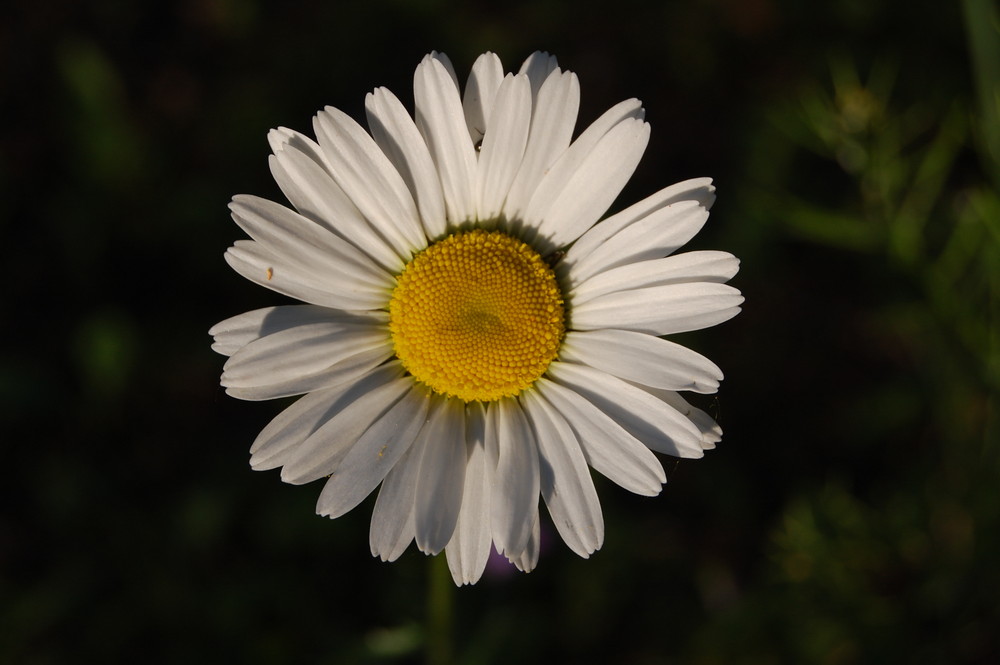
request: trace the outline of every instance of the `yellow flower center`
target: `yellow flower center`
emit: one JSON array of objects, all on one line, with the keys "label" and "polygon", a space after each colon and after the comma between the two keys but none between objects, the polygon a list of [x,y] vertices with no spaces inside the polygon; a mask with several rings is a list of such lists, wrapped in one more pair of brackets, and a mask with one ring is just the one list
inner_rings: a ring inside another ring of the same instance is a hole
[{"label": "yellow flower center", "polygon": [[468,401],[489,401],[516,395],[532,385],[543,374],[558,352],[564,334],[564,312],[562,294],[553,272],[537,252],[521,241],[502,232],[475,230],[446,237],[412,258],[399,276],[391,298],[389,324],[396,355],[414,378],[440,393]]}]

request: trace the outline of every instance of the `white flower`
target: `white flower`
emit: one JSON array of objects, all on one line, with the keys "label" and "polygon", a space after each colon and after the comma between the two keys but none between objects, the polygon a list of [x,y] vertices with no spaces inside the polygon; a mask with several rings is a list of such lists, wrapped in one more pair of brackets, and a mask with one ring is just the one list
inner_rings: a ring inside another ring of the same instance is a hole
[{"label": "white flower", "polygon": [[415,121],[392,93],[381,87],[366,97],[369,133],[344,113],[329,106],[313,119],[318,142],[284,127],[270,132],[272,174],[295,210],[252,196],[236,196],[230,206],[234,220],[252,237],[229,248],[225,259],[243,277],[309,304],[265,308],[225,320],[211,329],[215,350],[230,357],[220,381],[234,398],[260,400],[305,394],[266,426],[251,448],[252,469],[282,468],[281,479],[297,485],[329,476],[318,502],[317,513],[334,518],[354,508],[381,483],[371,525],[370,550],[384,560],[396,560],[413,539],[426,554],[445,550],[456,584],[475,583],[484,569],[492,543],[523,571],[532,570],[538,559],[540,494],[565,544],[584,558],[602,546],[605,524],[588,465],[626,489],[642,495],[658,495],[666,476],[653,451],[677,457],[699,458],[720,439],[721,430],[706,413],[690,406],[676,391],[715,392],[723,374],[713,362],[660,336],[712,326],[737,314],[743,297],[726,283],[738,270],[738,260],[727,252],[701,251],[673,255],[704,225],[715,194],[709,178],[675,184],[597,223],[629,179],[646,147],[649,129],[639,100],[618,103],[571,141],[579,104],[579,80],[544,52],[531,55],[516,74],[506,74],[492,52],[477,58],[462,98],[452,65],[444,55],[431,53],[415,69]]}]

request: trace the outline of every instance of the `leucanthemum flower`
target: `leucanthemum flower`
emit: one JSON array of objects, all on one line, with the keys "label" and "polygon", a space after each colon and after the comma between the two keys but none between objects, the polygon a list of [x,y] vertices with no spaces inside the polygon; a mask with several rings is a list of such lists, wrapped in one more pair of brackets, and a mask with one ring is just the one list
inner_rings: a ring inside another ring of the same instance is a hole
[{"label": "leucanthemum flower", "polygon": [[492,544],[523,571],[535,567],[539,549],[539,496],[543,498],[556,529],[571,550],[586,558],[602,545],[605,524],[588,466],[635,494],[657,495],[666,477],[654,452],[695,459],[721,439],[721,430],[707,414],[689,405],[677,391],[715,392],[723,373],[710,360],[662,336],[712,326],[737,314],[743,296],[726,283],[739,269],[736,257],[716,250],[673,254],[702,228],[714,198],[714,188],[705,177],[673,185],[599,222],[630,177],[647,145],[649,129],[639,100],[621,101],[572,140],[580,96],[578,79],[545,53],[532,54],[517,73],[504,75],[499,57],[489,52],[477,58],[462,95],[453,67],[443,54],[431,53],[415,69],[415,119],[392,93],[380,87],[365,98],[369,132],[343,112],[329,106],[314,117],[315,140],[283,127],[269,133],[271,172],[293,208],[244,194],[230,204],[234,221],[250,235],[225,253],[230,266],[251,281],[308,304],[260,308],[213,326],[214,350],[228,356],[221,382],[233,397],[255,401],[304,394],[264,428],[250,449],[252,469],[281,468],[281,480],[297,485],[326,477],[316,511],[332,518],[348,513],[380,485],[369,534],[372,554],[393,561],[414,541],[428,555],[445,551],[456,584],[475,583],[483,572]]}]

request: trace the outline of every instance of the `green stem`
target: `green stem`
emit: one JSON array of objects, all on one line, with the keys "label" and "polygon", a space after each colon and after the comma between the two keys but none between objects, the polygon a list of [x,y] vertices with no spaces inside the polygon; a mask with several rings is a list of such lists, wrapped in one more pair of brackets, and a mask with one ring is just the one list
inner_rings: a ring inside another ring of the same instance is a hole
[{"label": "green stem", "polygon": [[444,555],[429,557],[426,653],[426,665],[450,665],[454,662],[452,646],[453,602],[454,585]]}]

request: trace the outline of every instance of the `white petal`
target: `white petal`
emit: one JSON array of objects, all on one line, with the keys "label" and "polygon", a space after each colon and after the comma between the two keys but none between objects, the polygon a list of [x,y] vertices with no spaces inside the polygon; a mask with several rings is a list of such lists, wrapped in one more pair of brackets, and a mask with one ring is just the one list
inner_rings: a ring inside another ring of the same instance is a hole
[{"label": "white petal", "polygon": [[449,57],[444,53],[435,51],[431,51],[423,60],[431,59],[435,60],[442,66],[449,76],[456,90],[460,88],[460,83],[455,68]]},{"label": "white petal", "polygon": [[532,195],[522,214],[527,240],[534,240],[531,235],[543,221],[563,192],[569,182],[603,137],[615,127],[623,122],[631,120],[641,120],[643,113],[640,102],[634,98],[620,103],[610,109],[594,122],[573,142],[551,166]]},{"label": "white petal", "polygon": [[405,260],[412,253],[426,247],[427,243],[413,198],[399,174],[371,136],[352,118],[338,109],[328,106],[314,117],[314,126],[320,145],[331,163],[335,180],[361,212]]},{"label": "white petal", "polygon": [[570,144],[578,113],[580,98],[579,81],[574,73],[554,71],[545,82],[538,93],[537,100],[532,106],[531,126],[523,160],[508,194],[503,211],[508,220],[518,220],[543,176]]},{"label": "white petal", "polygon": [[586,332],[573,331],[567,334],[560,353],[561,359],[590,366],[626,380],[668,390],[686,390],[701,393],[715,393],[723,376],[719,367],[700,354],[676,343],[646,334],[616,329],[605,329]]},{"label": "white petal", "polygon": [[601,296],[574,308],[572,322],[574,328],[578,330],[590,330],[604,328],[615,328],[632,330],[658,336],[701,329],[715,325],[731,318],[739,312],[743,297],[737,289],[723,284],[703,282],[694,282],[644,288]]},{"label": "white petal", "polygon": [[[329,292],[331,302],[340,302],[339,309],[371,309],[384,307],[393,286],[392,278],[355,247],[304,217],[276,203],[254,197],[238,196],[230,204],[233,218],[260,246],[280,264],[250,275],[250,279],[276,290],[278,284],[293,279],[308,287]],[[261,253],[249,252],[262,257]]]},{"label": "white petal", "polygon": [[259,383],[249,382],[245,385],[227,387],[226,393],[235,398],[253,401],[273,399],[297,395],[338,385],[346,381],[353,380],[365,375],[392,357],[393,350],[391,340],[387,340],[383,343],[373,347],[361,350],[326,369],[310,375],[298,376],[274,383],[268,381],[268,377],[262,376]]},{"label": "white petal", "polygon": [[377,486],[410,446],[422,427],[427,412],[429,399],[424,389],[414,385],[413,380],[408,377],[403,379],[411,389],[387,412],[376,420],[344,457],[323,489],[317,504],[317,513],[334,518],[344,514],[356,506]]},{"label": "white petal", "polygon": [[487,431],[492,430],[497,441],[498,459],[494,481],[492,501],[492,518],[493,538],[498,550],[504,553],[519,553],[524,550],[531,535],[531,515],[537,513],[537,508],[540,483],[537,445],[527,420],[518,403],[513,399],[502,399],[493,404],[489,412],[492,417]]},{"label": "white petal", "polygon": [[565,419],[575,432],[590,466],[623,488],[637,494],[651,496],[659,494],[662,484],[667,481],[661,464],[650,450],[601,410],[581,395],[552,381],[542,378],[536,384],[538,391]]},{"label": "white petal", "polygon": [[473,66],[464,92],[463,101],[464,114],[470,137],[473,144],[477,144],[483,137],[487,129],[494,103],[495,97],[504,77],[501,60],[493,53],[488,52],[479,56]]},{"label": "white petal", "polygon": [[508,560],[521,572],[531,572],[536,566],[538,562],[540,551],[540,522],[538,514],[537,503],[533,509],[531,517],[531,524],[529,538],[525,544],[524,549],[519,552],[513,553],[507,555]]},{"label": "white petal", "polygon": [[377,556],[384,561],[395,561],[405,550],[413,539],[415,533],[414,518],[414,498],[420,470],[420,459],[425,441],[422,429],[411,446],[386,476],[381,486],[372,515],[369,538],[372,555]]},{"label": "white petal", "polygon": [[486,412],[482,402],[472,402],[466,406],[466,436],[468,453],[461,509],[452,539],[446,549],[447,561],[456,585],[473,584],[479,580],[485,568],[490,554],[492,539],[490,524],[493,469],[489,463],[485,445]]},{"label": "white petal", "polygon": [[211,328],[209,332],[214,338],[213,350],[223,355],[230,356],[244,346],[260,337],[294,327],[324,321],[366,324],[375,326],[386,324],[389,316],[384,312],[349,313],[338,310],[308,305],[299,306],[277,306],[250,311],[222,321]]},{"label": "white petal", "polygon": [[602,371],[581,365],[559,362],[553,362],[548,369],[548,375],[558,382],[583,396],[604,412],[652,450],[679,457],[696,458],[704,456],[700,443],[701,433],[688,419],[671,406],[644,391]]},{"label": "white petal", "polygon": [[[715,189],[710,178],[698,178],[674,184],[638,202],[594,226],[576,241],[566,254],[563,260],[564,265],[574,266],[606,243],[610,238],[629,226],[648,217],[660,209],[686,201],[690,201],[707,211],[715,200]],[[688,238],[692,237],[701,227],[692,223]],[[682,240],[684,231],[677,231],[679,246],[684,244],[688,240]],[[675,207],[675,211],[687,210],[689,206],[682,205]],[[670,221],[670,216],[663,218],[666,223],[676,225],[677,221]],[[580,276],[574,284],[586,277]]]},{"label": "white petal", "polygon": [[[268,159],[272,174],[282,191],[299,213],[317,223],[359,249],[391,274],[399,273],[404,264],[403,259],[370,224],[330,174],[328,165],[321,164],[313,154],[300,149],[297,143],[286,145]],[[320,149],[317,143],[315,149]]]},{"label": "white petal", "polygon": [[704,250],[683,253],[664,258],[625,264],[594,275],[570,290],[573,305],[577,307],[596,297],[611,293],[655,286],[687,282],[707,282],[724,283],[733,277],[739,270],[739,260],[730,253]]},{"label": "white petal", "polygon": [[[352,378],[344,381],[334,387],[312,392],[302,397],[275,417],[259,434],[250,449],[251,456],[250,465],[255,470],[265,470],[282,466],[298,455],[296,448],[336,415],[362,391],[372,390],[402,376],[403,372],[399,363],[390,363],[371,371],[359,380]],[[351,396],[344,400],[349,391]],[[348,440],[344,445],[350,445]]]},{"label": "white petal", "polygon": [[538,236],[545,238],[550,247],[563,247],[575,240],[602,217],[633,174],[647,146],[649,137],[649,125],[640,119],[628,119],[618,124],[602,137],[598,143],[581,162],[562,190],[554,198],[552,203],[538,227]]},{"label": "white petal", "polygon": [[478,220],[492,220],[499,215],[513,179],[522,160],[527,139],[531,115],[531,99],[527,77],[508,75],[500,86],[490,120],[490,126],[484,138],[478,162],[477,181]]},{"label": "white petal", "polygon": [[557,57],[546,52],[536,51],[529,56],[523,63],[518,74],[523,74],[527,76],[531,82],[532,96],[534,98],[538,95],[538,91],[553,71],[558,69]]},{"label": "white petal", "polygon": [[449,219],[454,225],[475,218],[474,185],[477,159],[474,146],[470,138],[456,84],[440,61],[431,57],[426,57],[416,69],[414,80],[414,92],[416,123],[427,144],[440,177]]},{"label": "white petal", "polygon": [[[379,434],[384,438],[385,426],[407,416],[420,414],[420,400],[405,397],[413,381],[408,378],[398,378],[373,388],[372,381],[360,382],[349,390],[330,408],[337,412],[293,451],[282,468],[281,477],[283,481],[292,484],[303,484],[337,472],[342,462],[359,446],[363,446]],[[412,437],[394,448],[407,448]],[[392,458],[379,482],[397,458]],[[374,489],[373,484],[358,501]]]},{"label": "white petal", "polygon": [[289,148],[301,153],[328,175],[332,177],[332,168],[318,143],[309,137],[297,131],[284,127],[279,127],[269,132],[267,138],[273,154],[277,155],[282,151]]},{"label": "white petal", "polygon": [[328,308],[343,308],[346,303],[341,295],[329,293],[325,288],[325,282],[295,265],[269,251],[255,241],[239,240],[225,252],[224,258],[234,271],[257,284],[304,302],[318,305]]},{"label": "white petal", "polygon": [[428,554],[436,554],[443,550],[452,537],[461,507],[466,469],[465,408],[463,401],[435,396],[433,406],[424,430],[428,441],[421,459],[414,509],[416,542],[420,550]]},{"label": "white petal", "polygon": [[309,219],[275,202],[251,195],[236,195],[229,205],[233,220],[255,240],[272,252],[283,257],[293,259],[305,269],[319,275],[337,277],[344,275],[352,277],[358,282],[384,288],[392,281],[390,274],[378,267],[363,253],[337,235]]},{"label": "white petal", "polygon": [[607,240],[603,245],[575,264],[567,264],[572,279],[583,280],[606,270],[631,263],[661,258],[670,254],[684,244],[700,230],[708,218],[708,211],[693,201],[682,201],[656,211],[624,229]]},{"label": "white petal", "polygon": [[446,213],[441,184],[429,150],[414,122],[400,101],[387,89],[380,87],[366,97],[366,108],[369,126],[374,139],[403,179],[417,205],[426,235],[432,240],[445,234],[446,227]]},{"label": "white petal", "polygon": [[702,434],[701,444],[703,449],[715,449],[715,444],[722,440],[722,429],[708,413],[691,405],[677,392],[653,388],[639,384],[634,385],[652,394],[678,410],[681,414],[690,419]]},{"label": "white petal", "polygon": [[351,357],[375,348],[384,347],[389,339],[387,327],[361,324],[349,324],[333,321],[319,321],[285,329],[259,338],[242,348],[225,363],[221,383],[227,387],[245,387],[278,383],[319,373]]},{"label": "white petal", "polygon": [[541,492],[556,528],[569,547],[584,559],[602,546],[604,535],[604,523],[600,504],[586,460],[574,433],[564,418],[536,393],[529,391],[523,395],[523,404],[534,429],[541,459],[540,472]]}]

